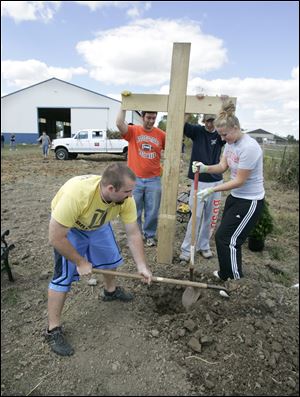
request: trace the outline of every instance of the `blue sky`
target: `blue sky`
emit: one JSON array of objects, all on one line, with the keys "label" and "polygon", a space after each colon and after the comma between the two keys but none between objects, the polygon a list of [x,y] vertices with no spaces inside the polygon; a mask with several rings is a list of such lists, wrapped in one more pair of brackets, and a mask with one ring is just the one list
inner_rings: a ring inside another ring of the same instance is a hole
[{"label": "blue sky", "polygon": [[268,131],[282,136],[293,135],[299,140],[299,1],[211,1],[175,2],[153,1],[121,1],[1,1],[2,48],[2,94],[4,95],[52,77],[56,77],[69,82],[118,99],[124,89],[139,93],[168,93],[173,42],[191,42],[191,49],[188,88],[188,94],[192,95],[201,91],[208,95],[218,95],[225,94],[237,97],[237,114],[244,129],[262,128]]}]

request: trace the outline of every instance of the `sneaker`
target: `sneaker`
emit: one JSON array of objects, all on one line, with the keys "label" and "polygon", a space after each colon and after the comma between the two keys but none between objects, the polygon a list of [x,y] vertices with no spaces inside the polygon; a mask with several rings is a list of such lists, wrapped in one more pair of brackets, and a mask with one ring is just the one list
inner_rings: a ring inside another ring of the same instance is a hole
[{"label": "sneaker", "polygon": [[219,273],[216,269],[213,273],[213,276],[219,280],[221,280],[220,275],[219,277]]},{"label": "sneaker", "polygon": [[53,351],[57,354],[63,356],[70,356],[74,354],[74,350],[69,344],[64,337],[62,327],[56,327],[50,331],[47,329],[44,335],[47,342],[52,350]]},{"label": "sneaker", "polygon": [[187,262],[191,261],[189,260],[191,259],[187,256],[181,253],[179,257],[180,261]]},{"label": "sneaker", "polygon": [[146,241],[146,245],[149,247],[156,246],[156,242],[155,242],[154,238],[147,238]]},{"label": "sneaker", "polygon": [[200,253],[205,259],[209,259],[209,258],[213,257],[213,255],[210,249],[206,250],[204,250],[200,251]]},{"label": "sneaker", "polygon": [[116,287],[115,291],[111,292],[108,292],[108,291],[104,289],[104,293],[102,295],[102,299],[103,301],[107,301],[120,300],[124,302],[128,302],[132,300],[133,300],[133,295],[130,293],[126,292],[120,287]]}]

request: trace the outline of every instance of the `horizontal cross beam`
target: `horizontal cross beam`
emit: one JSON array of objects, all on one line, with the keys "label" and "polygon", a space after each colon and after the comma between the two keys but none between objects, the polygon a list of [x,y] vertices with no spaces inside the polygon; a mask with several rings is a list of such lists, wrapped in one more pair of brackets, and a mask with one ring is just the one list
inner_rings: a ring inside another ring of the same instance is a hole
[{"label": "horizontal cross beam", "polygon": [[[151,94],[132,94],[129,96],[122,96],[122,109],[125,110],[147,111],[160,112],[168,112],[169,99],[169,95]],[[195,96],[186,95],[186,100],[185,113],[204,114],[217,114],[221,109],[222,104],[222,100],[220,96],[205,96],[200,100]],[[236,97],[228,97],[228,100],[231,100],[236,105]]]}]

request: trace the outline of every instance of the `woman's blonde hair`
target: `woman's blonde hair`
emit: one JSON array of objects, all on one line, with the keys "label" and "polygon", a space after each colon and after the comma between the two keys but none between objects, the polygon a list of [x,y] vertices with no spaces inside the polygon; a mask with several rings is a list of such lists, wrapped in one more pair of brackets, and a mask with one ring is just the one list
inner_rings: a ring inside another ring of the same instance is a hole
[{"label": "woman's blonde hair", "polygon": [[224,128],[222,127],[228,128],[232,128],[236,127],[240,128],[240,124],[238,119],[234,114],[234,113],[236,109],[234,103],[231,101],[226,101],[224,102],[223,102],[221,110],[218,115],[216,119],[214,120],[214,124],[215,128]]}]

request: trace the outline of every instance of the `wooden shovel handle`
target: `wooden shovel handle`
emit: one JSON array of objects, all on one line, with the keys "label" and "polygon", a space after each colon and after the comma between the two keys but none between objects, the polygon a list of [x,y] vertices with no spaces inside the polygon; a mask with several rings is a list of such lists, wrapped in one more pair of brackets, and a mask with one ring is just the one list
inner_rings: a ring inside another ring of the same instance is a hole
[{"label": "wooden shovel handle", "polygon": [[[203,283],[196,282],[185,280],[180,280],[161,277],[154,277],[153,275],[152,280],[153,282],[171,284],[176,285],[180,285],[188,287],[193,287],[211,289],[223,290],[226,291],[226,288],[220,286]],[[110,275],[112,276],[128,278],[141,280],[145,278],[141,275],[136,273],[129,273],[119,272],[108,270],[103,270],[94,268],[93,267],[92,272],[104,275]]]},{"label": "wooden shovel handle", "polygon": [[199,170],[197,170],[194,175],[194,192],[193,199],[192,218],[192,226],[191,241],[191,245],[194,246],[195,246],[195,241],[196,217],[197,207],[198,199],[197,194],[198,190],[199,176]]},{"label": "wooden shovel handle", "polygon": [[197,168],[197,170],[194,174],[194,186],[193,201],[192,216],[191,237],[190,258],[189,266],[190,276],[190,280],[192,283],[193,279],[194,272],[195,252],[196,229],[196,219],[197,207],[198,199],[197,195],[198,189],[199,175],[199,171]]}]

